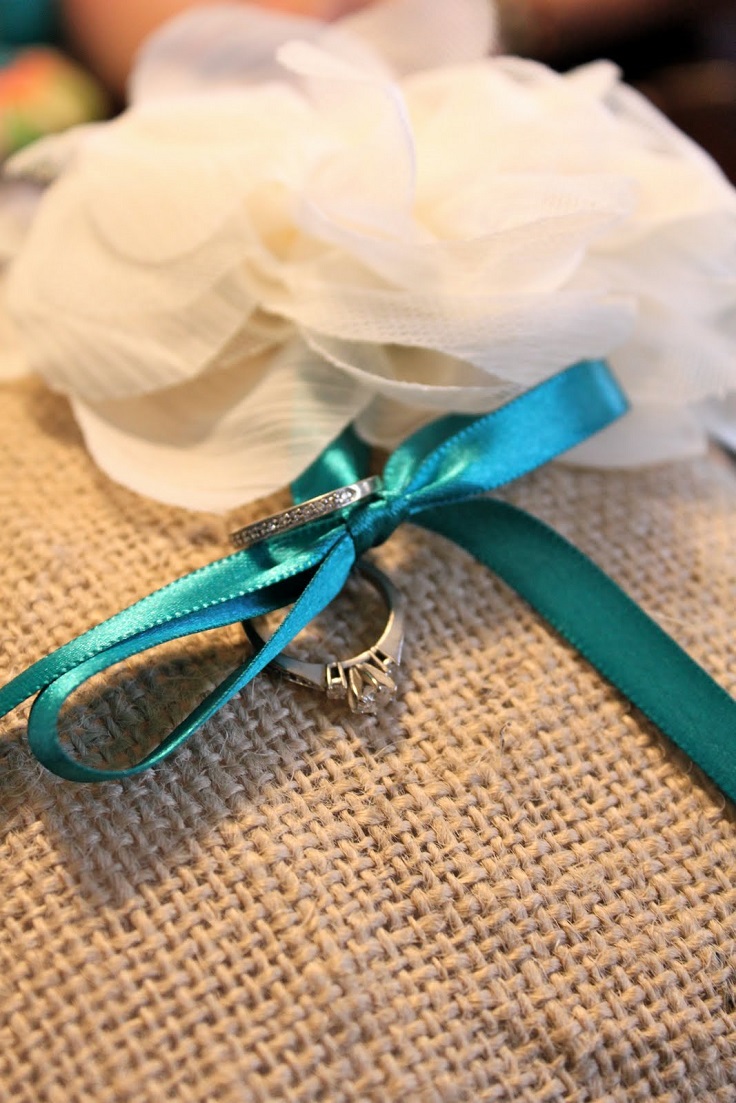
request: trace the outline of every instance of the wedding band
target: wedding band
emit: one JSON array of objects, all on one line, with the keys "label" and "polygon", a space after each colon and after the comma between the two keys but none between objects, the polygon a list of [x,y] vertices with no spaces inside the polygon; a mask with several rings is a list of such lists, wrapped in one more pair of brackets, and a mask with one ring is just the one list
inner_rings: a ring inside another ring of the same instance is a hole
[{"label": "wedding band", "polygon": [[371,476],[316,497],[243,527],[230,535],[230,541],[237,549],[245,549],[265,539],[292,530],[317,519],[325,517],[376,494],[381,484],[380,476]]},{"label": "wedding band", "polygon": [[[306,662],[283,652],[269,663],[295,683],[323,691],[330,699],[345,699],[351,711],[362,713],[373,713],[390,702],[397,689],[395,678],[400,662],[403,643],[403,615],[400,595],[386,575],[371,564],[361,561],[355,569],[374,585],[386,604],[388,619],[381,635],[373,646],[350,659],[328,663]],[[244,621],[243,625],[250,641],[258,652],[268,640],[257,631],[252,621]]]}]

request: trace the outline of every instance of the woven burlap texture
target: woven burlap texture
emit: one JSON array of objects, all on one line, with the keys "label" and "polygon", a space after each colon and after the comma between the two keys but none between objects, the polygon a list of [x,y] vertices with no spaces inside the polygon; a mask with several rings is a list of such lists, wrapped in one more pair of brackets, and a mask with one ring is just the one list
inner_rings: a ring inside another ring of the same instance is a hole
[{"label": "woven burlap texture", "polygon": [[[378,553],[408,598],[406,651],[397,701],[378,718],[350,716],[318,694],[263,674],[166,764],[124,783],[77,787],[38,768],[26,748],[23,708],[4,721],[1,748],[0,1098],[18,1103],[413,1101],[525,1103],[736,1100],[736,845],[731,807],[697,770],[511,592],[457,548],[408,526]],[[0,388],[0,516],[3,536],[2,645],[4,677],[174,576],[223,554],[228,523],[253,518],[255,509],[224,519],[160,507],[112,484],[89,460],[64,401],[27,382]],[[732,693],[736,690],[736,471],[711,457],[643,472],[606,474],[549,468],[507,490],[510,498],[548,520],[600,563]],[[243,634],[235,627],[109,677],[66,716],[71,740],[104,757],[164,731],[244,654]]]}]

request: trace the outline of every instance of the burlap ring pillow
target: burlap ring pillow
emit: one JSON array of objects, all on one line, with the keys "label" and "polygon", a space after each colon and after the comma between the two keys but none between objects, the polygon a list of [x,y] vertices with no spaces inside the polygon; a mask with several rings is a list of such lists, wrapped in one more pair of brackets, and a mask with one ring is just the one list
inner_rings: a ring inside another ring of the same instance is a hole
[{"label": "burlap ring pillow", "polygon": [[[378,554],[409,598],[406,651],[397,699],[376,718],[351,715],[319,695],[264,673],[165,765],[122,783],[78,786],[41,771],[25,747],[23,709],[2,723],[1,1098],[26,1103],[189,1101],[599,1101],[736,1099],[736,979],[734,965],[736,855],[731,809],[713,785],[489,572],[441,538],[404,525]],[[3,540],[2,666],[12,672],[183,571],[222,555],[229,520],[159,506],[113,484],[91,463],[64,401],[33,382],[2,387],[0,445]],[[723,457],[623,474],[547,468],[508,489],[510,499],[549,521],[595,559],[731,692],[736,690],[733,548],[736,544],[736,472]],[[121,745],[171,722],[245,651],[236,628],[181,646],[105,681],[65,715],[71,741],[108,761]]]}]

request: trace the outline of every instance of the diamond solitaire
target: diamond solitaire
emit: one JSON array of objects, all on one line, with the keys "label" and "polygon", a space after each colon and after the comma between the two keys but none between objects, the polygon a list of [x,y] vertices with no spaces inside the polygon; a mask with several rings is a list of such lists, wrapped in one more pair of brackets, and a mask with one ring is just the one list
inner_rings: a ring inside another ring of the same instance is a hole
[{"label": "diamond solitaire", "polygon": [[[373,646],[350,659],[323,664],[303,661],[283,652],[272,661],[271,665],[299,684],[322,690],[331,699],[345,700],[351,711],[358,713],[375,713],[388,704],[395,694],[397,688],[395,679],[400,662],[403,642],[403,620],[400,595],[386,575],[371,564],[362,559],[355,569],[374,585],[383,598],[388,610],[388,618],[381,636]],[[244,621],[244,628],[252,644],[257,650],[263,647],[265,641],[251,621]]]}]

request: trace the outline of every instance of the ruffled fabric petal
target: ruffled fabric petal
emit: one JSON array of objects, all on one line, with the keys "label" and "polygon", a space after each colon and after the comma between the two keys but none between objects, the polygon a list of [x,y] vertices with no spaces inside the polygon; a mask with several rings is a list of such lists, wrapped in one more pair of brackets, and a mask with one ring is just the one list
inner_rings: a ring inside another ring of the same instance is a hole
[{"label": "ruffled fabric petal", "polygon": [[[359,33],[345,33],[349,18],[329,25],[314,19],[272,11],[255,4],[229,3],[192,9],[175,18],[151,36],[141,49],[128,86],[128,101],[134,105],[155,100],[263,85],[286,78],[278,55],[280,48],[293,41],[324,46],[347,63],[388,75],[388,69],[381,56]],[[438,0],[418,0],[425,14],[437,6]],[[389,9],[389,21],[397,0],[379,6]]]},{"label": "ruffled fabric petal", "polygon": [[254,4],[225,3],[194,8],[173,19],[149,37],[140,50],[128,83],[128,101],[133,106],[154,101],[279,80],[283,75],[276,57],[278,48],[291,39],[310,41],[318,39],[323,32],[323,24],[315,20],[271,12]]},{"label": "ruffled fabric petal", "polygon": [[496,44],[495,10],[489,0],[429,0],[382,0],[332,23],[270,11],[257,5],[229,3],[210,5],[181,14],[151,36],[140,52],[128,86],[129,103],[137,104],[151,100],[283,79],[277,56],[279,48],[292,40],[320,45],[345,60],[399,78],[413,72],[478,60],[491,54]]},{"label": "ruffled fabric petal", "polygon": [[[298,79],[300,88],[324,131],[329,147],[306,176],[301,191],[301,207],[313,210],[316,224],[332,219],[365,234],[404,238],[412,233],[412,207],[415,189],[415,152],[410,123],[401,89],[389,76],[373,66],[358,64],[310,43],[290,42],[281,48],[278,56],[283,66]],[[325,235],[318,230],[316,236],[324,240]]]},{"label": "ruffled fabric petal", "polygon": [[[253,282],[273,265],[273,243],[285,218],[288,228],[289,191],[304,171],[300,158],[311,157],[311,141],[291,144],[275,137],[302,132],[307,108],[289,89],[267,89],[241,103],[241,97],[221,96],[215,110],[207,110],[200,100],[175,107],[161,104],[124,118],[85,143],[72,165],[48,191],[9,282],[8,305],[26,333],[35,365],[54,387],[90,402],[145,393],[179,384],[211,368],[236,341],[252,355],[283,335],[284,326],[270,325],[265,335]],[[275,223],[267,250],[262,239],[268,230],[263,190],[268,186]],[[250,198],[245,183],[258,168],[258,178]],[[235,127],[245,128],[242,143],[231,139]],[[283,192],[285,212],[277,208]],[[251,256],[251,273],[243,260]]]},{"label": "ruffled fabric petal", "polygon": [[[559,364],[569,364],[607,352],[627,335],[631,322],[631,315],[622,304],[604,302],[591,296],[562,294],[544,297],[542,302],[520,296],[497,297],[490,307],[487,302],[468,299],[448,304],[418,303],[415,297],[407,298],[407,310],[405,315],[370,314],[370,304],[366,304],[362,323],[352,327],[357,340],[348,340],[302,325],[301,330],[310,346],[335,363],[349,365],[355,348],[364,349],[363,362],[373,354],[379,355],[383,344],[422,348],[439,352],[515,384],[520,389],[532,386],[559,370]],[[384,381],[378,371],[373,384],[379,393]]]},{"label": "ruffled fabric petal", "polygon": [[151,395],[92,405],[75,398],[74,410],[92,456],[109,477],[133,490],[168,503],[192,509],[224,511],[269,494],[289,483],[357,416],[370,397],[346,377],[295,344],[283,348],[276,358],[264,356]]},{"label": "ruffled fabric petal", "polygon": [[487,0],[397,0],[392,3],[381,2],[369,4],[341,21],[341,28],[370,46],[376,54],[386,59],[393,72],[400,77],[423,70],[463,64],[485,58],[496,49],[498,40],[495,7]]},{"label": "ruffled fabric petal", "polygon": [[29,373],[30,367],[27,356],[23,348],[22,341],[17,328],[5,306],[3,278],[0,273],[0,382],[23,377]]},{"label": "ruffled fabric petal", "polygon": [[21,377],[30,371],[28,355],[17,326],[8,309],[6,301],[6,270],[23,245],[37,210],[40,194],[38,187],[28,183],[8,179],[0,182],[0,381]]},{"label": "ruffled fabric petal", "polygon": [[626,469],[690,458],[701,454],[706,447],[707,439],[702,420],[696,408],[653,403],[635,406],[626,416],[562,456],[561,461],[569,465],[590,467]]},{"label": "ruffled fabric petal", "polygon": [[736,391],[718,399],[711,399],[702,404],[701,411],[704,426],[710,436],[729,451],[736,457]]}]

